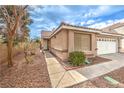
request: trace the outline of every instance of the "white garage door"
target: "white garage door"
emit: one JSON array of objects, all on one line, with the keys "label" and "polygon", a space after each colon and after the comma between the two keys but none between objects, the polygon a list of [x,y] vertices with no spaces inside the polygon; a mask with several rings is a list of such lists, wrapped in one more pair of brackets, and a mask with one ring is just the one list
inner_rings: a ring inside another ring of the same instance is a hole
[{"label": "white garage door", "polygon": [[97,50],[98,48],[97,53],[98,55],[103,54],[116,53],[117,51],[117,44],[116,39],[110,38],[97,38]]}]

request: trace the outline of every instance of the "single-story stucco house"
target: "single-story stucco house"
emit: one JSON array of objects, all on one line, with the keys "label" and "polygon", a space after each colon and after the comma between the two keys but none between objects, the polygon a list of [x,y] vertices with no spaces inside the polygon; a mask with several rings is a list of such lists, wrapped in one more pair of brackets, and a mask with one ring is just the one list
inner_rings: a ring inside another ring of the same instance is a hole
[{"label": "single-story stucco house", "polygon": [[[58,57],[63,60],[67,60],[70,52],[75,51],[83,51],[86,55],[88,57],[96,56],[97,55],[113,53],[122,52],[122,48],[124,48],[124,46],[122,46],[122,43],[124,35],[124,23],[123,23],[123,29],[121,29],[123,33],[121,33],[120,28],[118,28],[122,26],[122,25],[116,27],[115,25],[108,27],[107,27],[103,29],[97,29],[85,27],[72,25],[65,23],[61,23],[57,28],[52,31],[42,31],[41,33],[42,43],[44,50],[48,50]],[[117,23],[116,25],[118,25]]]}]

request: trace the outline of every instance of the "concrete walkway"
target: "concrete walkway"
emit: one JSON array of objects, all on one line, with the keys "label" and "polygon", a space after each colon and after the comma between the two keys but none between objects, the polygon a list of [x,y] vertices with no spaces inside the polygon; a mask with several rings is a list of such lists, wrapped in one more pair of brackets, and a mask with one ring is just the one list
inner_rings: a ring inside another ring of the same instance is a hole
[{"label": "concrete walkway", "polygon": [[[117,69],[124,66],[124,60],[123,62],[121,58],[121,61],[115,59],[110,62],[107,62],[103,63],[90,66],[82,68],[75,70],[77,71],[84,76],[89,79],[91,79],[105,74]],[[106,57],[107,59],[107,55],[105,55]],[[120,56],[116,57],[119,58],[119,57]],[[103,55],[102,57],[104,57]],[[112,58],[112,55],[111,56]]]},{"label": "concrete walkway", "polygon": [[108,58],[112,59],[112,61],[103,63],[90,66],[77,69],[68,71],[65,70],[52,54],[47,51],[46,53],[45,51],[45,57],[47,64],[47,66],[50,78],[52,85],[52,87],[66,87],[71,86],[75,84],[80,83],[89,79],[90,79],[106,74],[112,71],[124,66],[124,54],[117,54],[103,55],[102,57]]},{"label": "concrete walkway", "polygon": [[78,72],[74,70],[66,71],[56,59],[52,54],[47,51],[46,53],[45,51],[45,57],[46,61],[49,74],[52,86],[52,87],[56,88],[59,87],[63,88],[64,87],[68,87],[73,85],[87,80],[87,78],[82,75]]}]

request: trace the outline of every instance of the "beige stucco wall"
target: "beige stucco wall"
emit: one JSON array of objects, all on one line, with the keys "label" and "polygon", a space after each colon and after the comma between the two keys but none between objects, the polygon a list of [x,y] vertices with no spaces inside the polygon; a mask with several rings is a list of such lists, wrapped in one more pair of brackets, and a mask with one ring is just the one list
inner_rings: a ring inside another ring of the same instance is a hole
[{"label": "beige stucco wall", "polygon": [[124,39],[123,38],[119,38],[118,41],[119,47],[118,45],[119,49],[119,52],[124,52]]},{"label": "beige stucco wall", "polygon": [[74,31],[70,30],[68,32],[68,52],[70,52],[74,51]]},{"label": "beige stucco wall", "polygon": [[49,40],[45,39],[41,39],[41,43],[44,50],[47,50],[48,48],[48,46],[47,41]]},{"label": "beige stucco wall", "polygon": [[50,48],[50,50],[51,52],[62,60],[65,61],[68,59],[68,54],[65,50],[65,52],[56,50],[57,49]]},{"label": "beige stucco wall", "polygon": [[[120,47],[119,51],[122,52],[124,52],[124,39],[120,38],[119,43],[120,43]],[[114,29],[117,33],[124,34],[124,26]]]},{"label": "beige stucco wall", "polygon": [[[68,34],[68,45],[69,43],[68,48],[69,52],[75,51],[74,50],[74,46],[75,48],[74,43],[74,35],[75,33],[84,34],[89,34],[91,37],[91,45],[90,43],[91,47],[90,45],[91,49],[90,51],[85,51],[86,54],[94,54],[94,56],[95,56],[97,52],[96,51],[96,34],[94,33],[82,32],[84,31],[80,32],[82,31],[76,31],[70,30]],[[78,42],[78,41],[77,40],[77,42]]]},{"label": "beige stucco wall", "polygon": [[68,50],[67,45],[67,34],[68,32],[67,31],[63,29],[64,30],[62,30],[51,38],[50,41],[51,45],[50,43],[50,48],[49,48],[51,52],[63,60],[66,60],[68,56],[67,55],[67,48]]},{"label": "beige stucco wall", "polygon": [[[124,52],[124,39],[120,38],[118,42],[119,42],[119,52]],[[124,26],[120,26],[120,27],[114,29],[114,31],[115,31],[120,34],[124,34]]]},{"label": "beige stucco wall", "polygon": [[124,34],[124,26],[122,26],[114,29],[117,33]]},{"label": "beige stucco wall", "polygon": [[88,54],[94,54],[94,56],[97,54],[96,49],[96,34],[94,33],[83,32],[71,30],[65,31],[67,30],[63,30],[61,31],[50,39],[51,46],[50,49],[51,52],[63,60],[67,60],[69,55],[69,53],[74,51],[74,34],[77,33],[83,34],[87,34],[91,35],[91,45],[90,43],[91,47],[91,50],[89,51],[84,51]]},{"label": "beige stucco wall", "polygon": [[60,31],[60,32],[55,35],[50,39],[51,45],[51,47],[57,50],[64,51],[62,50],[67,50],[67,31],[63,30]]},{"label": "beige stucco wall", "polygon": [[93,33],[92,33],[91,38],[91,48],[92,52],[94,55],[95,57],[97,54],[97,49],[96,51],[97,47],[97,34]]},{"label": "beige stucco wall", "polygon": [[[73,30],[65,30],[63,29],[60,31],[59,32],[49,39],[49,44],[48,42],[49,48],[49,50],[54,54],[63,60],[67,60],[70,52],[74,51],[75,46],[74,43],[74,34],[76,33],[85,34],[89,34],[91,37],[91,41],[90,46],[91,44],[91,50],[89,51],[84,51],[88,54],[93,54],[93,56],[96,56],[97,54],[97,37],[110,37],[117,38],[117,44],[119,48],[121,44],[120,42],[121,42],[119,38],[117,37],[103,35],[99,35],[95,33],[86,32]],[[44,40],[43,44],[46,44],[47,42],[48,41]]]}]

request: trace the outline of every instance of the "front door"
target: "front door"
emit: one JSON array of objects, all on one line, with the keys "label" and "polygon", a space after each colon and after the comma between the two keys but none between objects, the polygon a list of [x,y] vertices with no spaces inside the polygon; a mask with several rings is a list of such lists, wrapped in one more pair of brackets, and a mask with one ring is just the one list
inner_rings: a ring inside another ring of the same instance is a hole
[{"label": "front door", "polygon": [[48,49],[48,40],[44,40],[44,45],[43,43],[44,47],[43,45],[45,51],[46,50]]}]

